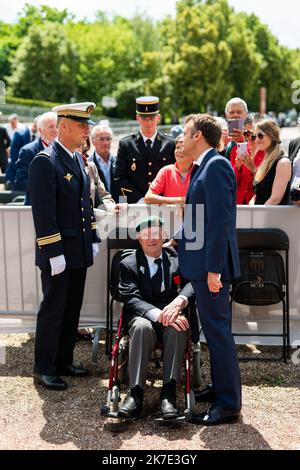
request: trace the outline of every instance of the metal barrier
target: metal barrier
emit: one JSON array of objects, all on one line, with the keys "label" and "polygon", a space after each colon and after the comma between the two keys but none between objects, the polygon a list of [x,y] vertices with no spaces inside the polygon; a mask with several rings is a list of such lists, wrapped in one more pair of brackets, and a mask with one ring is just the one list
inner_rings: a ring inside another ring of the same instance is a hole
[{"label": "metal barrier", "polygon": [[[34,331],[37,311],[41,298],[40,274],[34,264],[35,252],[35,236],[30,207],[14,207],[0,206],[0,333]],[[291,346],[300,345],[300,297],[299,293],[300,277],[300,212],[299,208],[278,206],[268,207],[263,206],[259,207],[239,206],[237,224],[238,228],[280,228],[286,232],[290,241],[290,264],[289,268],[290,288],[290,312]],[[107,255],[105,233],[110,231],[110,225],[114,224],[113,215],[96,209],[96,218],[103,240],[100,246],[100,252],[96,259],[93,267],[89,268],[81,317],[82,326],[98,326],[105,327],[106,315]],[[236,338],[236,342],[260,344],[277,344],[275,338],[263,338],[255,337],[255,332],[272,332],[280,331],[281,323],[281,313],[280,306],[260,307],[251,307],[235,305],[234,320],[234,332],[251,332],[251,337]],[[123,227],[127,225],[134,227],[137,219],[148,214],[149,206],[141,205],[134,205],[130,207],[135,213],[129,218],[122,216],[116,221],[119,226]],[[180,223],[180,214],[176,208],[168,206],[157,206],[157,210],[162,212],[162,216],[170,221],[168,229],[171,235]]]}]

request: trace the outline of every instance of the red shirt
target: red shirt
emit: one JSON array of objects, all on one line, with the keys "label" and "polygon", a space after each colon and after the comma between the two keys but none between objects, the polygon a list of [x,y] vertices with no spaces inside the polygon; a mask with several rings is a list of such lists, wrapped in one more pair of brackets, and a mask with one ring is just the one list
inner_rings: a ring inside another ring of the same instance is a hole
[{"label": "red shirt", "polygon": [[193,164],[183,181],[178,169],[177,162],[174,164],[168,165],[160,169],[156,177],[153,181],[150,186],[150,190],[155,194],[167,197],[185,197],[189,186],[191,173],[193,166]]},{"label": "red shirt", "polygon": [[[236,176],[237,184],[237,205],[249,204],[249,203],[254,195],[253,184],[253,180],[254,178],[250,170],[242,163],[241,167],[238,171],[235,165],[235,161],[237,154],[238,147],[234,146],[230,153],[230,160]],[[256,167],[260,165],[264,157],[264,153],[261,149],[256,153],[253,161]],[[248,152],[251,153],[250,145],[248,145]]]}]

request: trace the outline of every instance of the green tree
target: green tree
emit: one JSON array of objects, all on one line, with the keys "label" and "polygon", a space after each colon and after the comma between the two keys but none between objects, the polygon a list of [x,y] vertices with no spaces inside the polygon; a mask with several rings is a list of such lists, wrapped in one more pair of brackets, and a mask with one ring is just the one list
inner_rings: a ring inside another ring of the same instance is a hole
[{"label": "green tree", "polygon": [[12,74],[8,81],[11,92],[14,96],[58,102],[67,100],[76,95],[76,74],[78,67],[78,55],[75,47],[70,40],[67,39],[63,26],[56,23],[46,23],[41,26],[35,25],[30,28],[27,35],[22,41],[12,62]]},{"label": "green tree", "polygon": [[74,20],[74,15],[66,9],[61,10],[44,5],[37,7],[33,5],[26,3],[22,10],[18,15],[17,34],[22,37],[26,36],[31,26],[36,25],[42,25],[46,22],[60,23],[61,24]]},{"label": "green tree", "polygon": [[168,19],[162,26],[162,35],[167,39],[164,47],[165,57],[165,64],[162,72],[166,77],[164,81],[168,86],[172,98],[169,102],[171,114],[205,111],[209,107],[215,109],[222,109],[224,101],[231,93],[233,88],[227,77],[232,55],[231,51],[226,40],[228,25],[229,8],[226,0],[221,0],[213,2],[190,1],[177,1],[177,12],[175,20]]}]

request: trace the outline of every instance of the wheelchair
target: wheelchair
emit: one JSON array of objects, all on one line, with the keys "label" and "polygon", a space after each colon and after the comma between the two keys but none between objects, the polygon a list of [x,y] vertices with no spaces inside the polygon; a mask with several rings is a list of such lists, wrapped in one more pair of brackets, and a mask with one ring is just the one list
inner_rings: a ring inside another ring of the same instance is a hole
[{"label": "wheelchair", "polygon": [[[101,406],[101,415],[122,420],[127,418],[118,417],[119,402],[120,404],[121,385],[125,378],[128,355],[129,343],[129,338],[123,330],[124,318],[123,308],[122,307],[115,337],[115,341],[111,349],[108,387],[106,403]],[[185,377],[185,388],[186,408],[182,415],[178,418],[164,421],[161,417],[155,418],[155,422],[167,424],[180,423],[190,418],[196,414],[194,393],[192,388],[191,373],[191,365],[193,369],[193,386],[196,388],[200,387],[201,377],[201,364],[200,327],[198,331],[191,339],[191,333],[189,330],[184,357]],[[134,249],[125,249],[116,253],[113,258],[110,273],[109,283],[111,297],[110,308],[113,309],[114,301],[121,302],[118,291],[119,277],[119,269],[120,263],[124,258],[133,253]],[[198,316],[196,310],[189,309],[190,313],[189,318],[193,314],[199,327]],[[159,362],[156,355],[154,355],[156,368],[160,367]],[[155,350],[160,349],[159,345]],[[113,314],[111,310],[111,319]]]}]

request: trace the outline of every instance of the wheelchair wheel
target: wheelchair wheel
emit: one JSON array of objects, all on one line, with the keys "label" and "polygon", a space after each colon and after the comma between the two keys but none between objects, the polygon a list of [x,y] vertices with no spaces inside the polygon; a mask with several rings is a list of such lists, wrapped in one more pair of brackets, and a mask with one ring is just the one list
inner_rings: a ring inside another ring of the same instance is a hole
[{"label": "wheelchair wheel", "polygon": [[111,399],[112,405],[111,407],[113,412],[117,412],[118,410],[120,399],[120,390],[119,386],[115,385],[116,386],[113,386]]},{"label": "wheelchair wheel", "polygon": [[194,344],[193,347],[193,384],[195,388],[199,388],[201,385],[201,346],[199,341],[198,343]]}]

